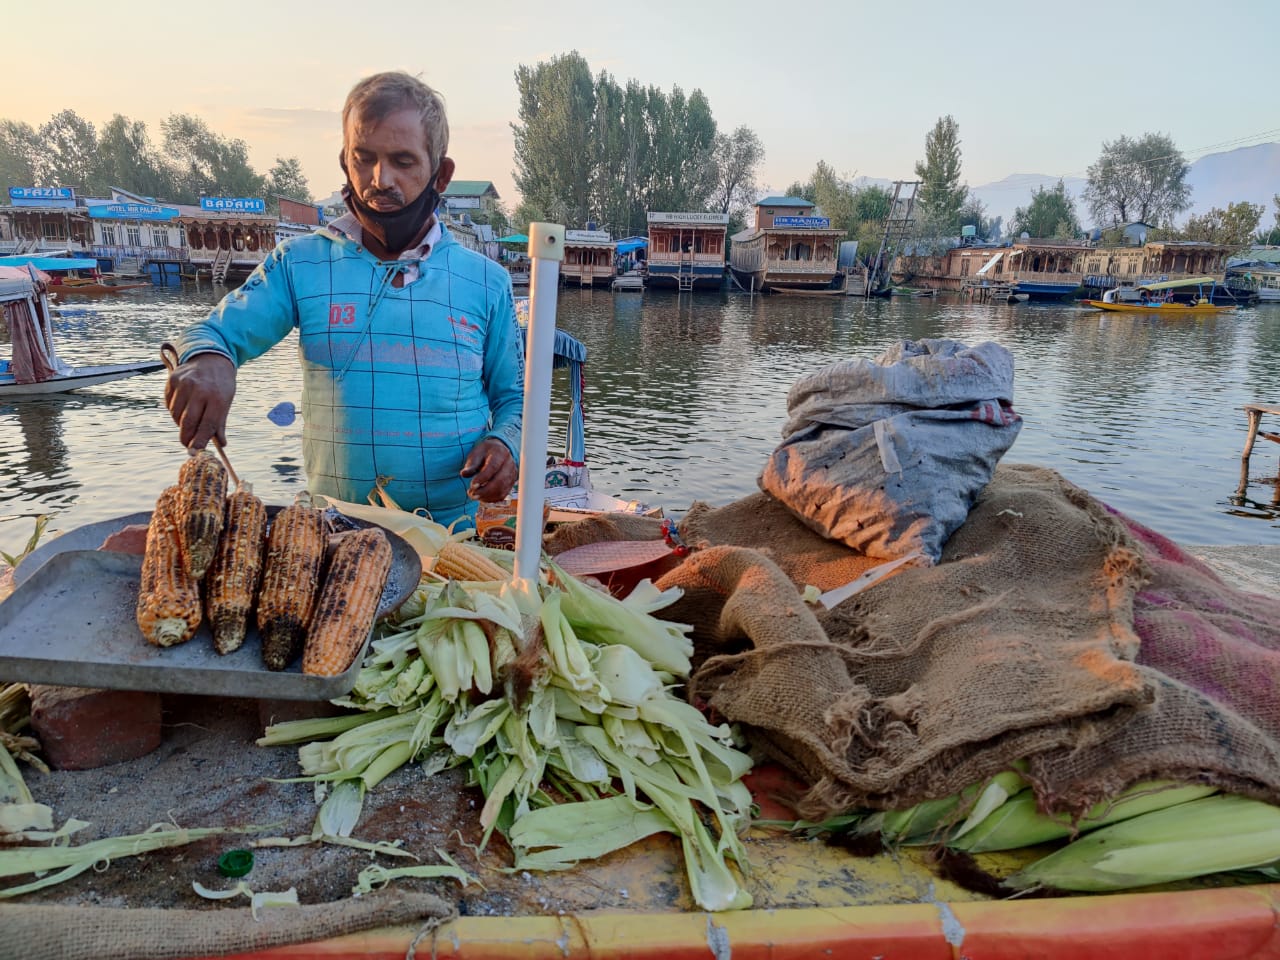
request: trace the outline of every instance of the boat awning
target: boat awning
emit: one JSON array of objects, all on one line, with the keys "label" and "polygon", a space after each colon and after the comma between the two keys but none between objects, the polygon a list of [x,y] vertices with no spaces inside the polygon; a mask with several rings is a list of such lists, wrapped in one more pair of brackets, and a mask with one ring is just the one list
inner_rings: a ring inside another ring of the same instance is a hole
[{"label": "boat awning", "polygon": [[524,234],[512,234],[497,239],[496,243],[510,243],[515,244],[520,243],[527,244],[529,240],[528,236]]},{"label": "boat awning", "polygon": [[40,270],[49,271],[54,271],[76,269],[98,269],[98,261],[93,259],[62,257],[27,256],[19,255],[0,257],[0,266],[10,266],[21,267],[30,264]]},{"label": "boat awning", "polygon": [[975,275],[980,276],[984,275],[1002,258],[1004,251],[998,252],[979,269]]},{"label": "boat awning", "polygon": [[647,240],[641,239],[630,239],[618,242],[617,247],[617,253],[622,254],[630,253],[635,250],[647,247]]},{"label": "boat awning", "polygon": [[1217,283],[1215,278],[1207,277],[1188,278],[1143,284],[1138,287],[1139,290],[1156,291],[1191,286],[1213,285]]}]

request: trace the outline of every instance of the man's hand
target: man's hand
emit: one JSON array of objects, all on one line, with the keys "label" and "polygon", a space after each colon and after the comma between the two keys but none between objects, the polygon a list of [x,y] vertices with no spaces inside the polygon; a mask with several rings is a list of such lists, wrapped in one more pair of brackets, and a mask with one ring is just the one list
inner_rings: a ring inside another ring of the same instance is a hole
[{"label": "man's hand", "polygon": [[203,449],[214,436],[225,446],[226,419],[236,390],[236,368],[228,358],[216,353],[201,353],[192,357],[169,374],[165,392],[165,401],[173,419],[180,429],[180,440],[183,446],[191,450]]},{"label": "man's hand", "polygon": [[518,478],[518,469],[506,445],[495,438],[486,438],[478,443],[469,454],[459,475],[465,478],[471,478],[468,494],[471,498],[487,502],[496,502],[506,498]]}]

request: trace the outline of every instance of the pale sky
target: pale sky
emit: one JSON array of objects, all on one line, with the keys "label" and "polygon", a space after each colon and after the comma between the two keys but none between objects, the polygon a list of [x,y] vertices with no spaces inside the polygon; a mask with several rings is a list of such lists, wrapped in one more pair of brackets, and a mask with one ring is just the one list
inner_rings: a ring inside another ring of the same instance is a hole
[{"label": "pale sky", "polygon": [[940,0],[774,2],[690,0],[548,4],[495,0],[473,3],[339,3],[332,0],[220,0],[215,4],[136,3],[116,8],[84,0],[62,0],[55,14],[32,0],[4,0],[6,82],[0,90],[0,116],[40,124],[65,107],[100,125],[116,112],[144,121],[158,143],[160,119],[174,111],[200,114],[216,132],[246,140],[256,169],[264,174],[278,156],[298,156],[318,199],[339,187],[340,106],[349,87],[361,76],[384,69],[408,69],[439,89],[447,99],[458,179],[492,180],[510,209],[516,205],[510,125],[516,118],[515,68],[577,49],[596,73],[606,69],[618,80],[704,91],[722,131],[745,123],[759,134],[767,151],[759,182],[778,191],[809,174],[820,158],[847,176],[910,178],[928,131],[940,115],[951,113],[960,125],[964,180],[975,186],[1016,173],[1082,176],[1105,140],[1151,132],[1169,133],[1189,159],[1236,146],[1280,139],[1280,110],[1268,92],[1280,49],[1279,0],[1084,0],[1069,4],[968,2]]}]

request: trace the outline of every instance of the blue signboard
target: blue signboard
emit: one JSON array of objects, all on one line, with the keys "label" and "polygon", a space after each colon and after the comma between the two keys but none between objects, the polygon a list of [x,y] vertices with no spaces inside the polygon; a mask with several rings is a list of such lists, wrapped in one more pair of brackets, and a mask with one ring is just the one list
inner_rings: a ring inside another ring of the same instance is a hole
[{"label": "blue signboard", "polygon": [[97,219],[120,219],[162,221],[170,220],[178,216],[180,211],[175,208],[155,204],[121,203],[92,204],[88,207],[89,217]]},{"label": "blue signboard", "polygon": [[773,219],[773,227],[796,227],[822,229],[830,228],[830,219],[823,217],[785,216],[778,216]]},{"label": "blue signboard", "polygon": [[7,190],[13,206],[71,208],[75,206],[74,192],[72,188],[60,187],[11,187]]},{"label": "blue signboard", "polygon": [[259,198],[235,198],[213,197],[200,197],[200,209],[207,211],[220,212],[265,213],[266,208],[264,200]]}]

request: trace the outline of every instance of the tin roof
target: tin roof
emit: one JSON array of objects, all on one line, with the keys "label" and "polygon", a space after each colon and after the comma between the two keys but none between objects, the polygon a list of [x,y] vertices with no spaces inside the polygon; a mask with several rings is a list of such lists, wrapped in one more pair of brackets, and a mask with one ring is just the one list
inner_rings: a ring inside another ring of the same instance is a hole
[{"label": "tin roof", "polygon": [[491,196],[497,200],[499,196],[491,181],[469,180],[452,180],[442,194],[445,198],[454,197],[474,197]]},{"label": "tin roof", "polygon": [[813,208],[815,204],[802,198],[788,196],[784,197],[771,196],[758,201],[756,206],[795,207]]}]

